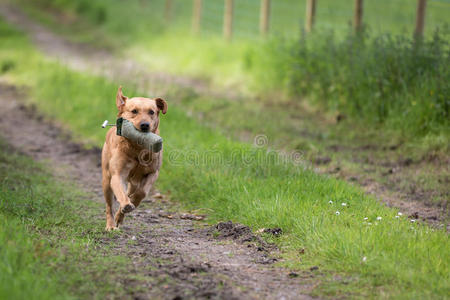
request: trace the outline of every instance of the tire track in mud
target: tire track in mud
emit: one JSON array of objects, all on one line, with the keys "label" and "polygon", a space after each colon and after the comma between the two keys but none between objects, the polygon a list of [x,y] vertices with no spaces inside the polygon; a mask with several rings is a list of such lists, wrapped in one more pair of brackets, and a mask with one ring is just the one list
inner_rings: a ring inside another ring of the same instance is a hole
[{"label": "tire track in mud", "polygon": [[[130,299],[254,299],[311,299],[307,294],[312,288],[310,278],[313,274],[302,274],[298,277],[292,278],[287,270],[274,266],[277,250],[253,235],[250,229],[242,225],[229,223],[220,223],[214,226],[183,218],[166,196],[159,200],[152,196],[144,201],[141,206],[127,216],[120,234],[112,235],[106,233],[101,242],[130,260],[129,269],[125,272],[117,275],[117,281],[127,292]],[[0,120],[3,138],[15,149],[37,160],[47,162],[56,176],[74,182],[93,195],[93,201],[103,201],[101,187],[100,149],[96,148],[88,150],[81,145],[71,141],[70,135],[48,121],[31,107],[24,105],[26,95],[20,92],[13,86],[0,82],[0,104],[2,108],[3,116]]]}]

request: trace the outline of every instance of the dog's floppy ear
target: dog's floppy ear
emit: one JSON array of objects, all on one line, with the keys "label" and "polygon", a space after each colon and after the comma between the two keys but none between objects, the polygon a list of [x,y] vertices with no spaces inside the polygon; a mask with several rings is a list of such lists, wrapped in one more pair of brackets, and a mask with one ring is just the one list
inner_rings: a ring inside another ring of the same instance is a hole
[{"label": "dog's floppy ear", "polygon": [[164,114],[167,112],[167,104],[164,100],[160,98],[156,98],[155,101],[157,106],[160,111]]},{"label": "dog's floppy ear", "polygon": [[116,100],[116,106],[120,112],[125,104],[125,103],[128,98],[127,97],[123,95],[122,90],[122,86],[120,86],[117,93]]}]

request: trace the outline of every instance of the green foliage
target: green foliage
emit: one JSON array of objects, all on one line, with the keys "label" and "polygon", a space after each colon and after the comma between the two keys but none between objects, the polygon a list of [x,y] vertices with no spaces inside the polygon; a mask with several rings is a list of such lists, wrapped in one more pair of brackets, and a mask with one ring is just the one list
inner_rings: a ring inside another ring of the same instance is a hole
[{"label": "green foliage", "polygon": [[[266,44],[260,59],[253,62],[254,67],[251,71],[256,77],[263,73],[263,69],[278,70],[272,76],[259,78],[267,86],[271,84],[272,88],[282,87],[295,97],[306,97],[329,110],[337,110],[357,118],[378,123],[386,123],[390,126],[401,129],[411,135],[433,133],[437,134],[448,129],[450,117],[450,100],[448,96],[450,91],[450,72],[447,66],[450,62],[449,41],[450,32],[447,28],[444,32],[436,31],[432,39],[415,42],[411,37],[385,35],[372,38],[365,34],[359,35],[349,33],[345,39],[339,39],[330,33],[315,35],[295,42],[275,39]],[[264,63],[264,68],[259,67]]]},{"label": "green foliage", "polygon": [[[182,202],[186,207],[207,211],[210,222],[229,219],[249,225],[256,229],[263,227],[282,227],[284,235],[276,240],[289,267],[304,269],[318,265],[322,275],[316,293],[335,297],[344,295],[351,291],[351,295],[375,297],[380,295],[398,298],[445,298],[449,292],[449,239],[445,230],[436,230],[410,221],[405,217],[395,218],[397,210],[385,207],[372,197],[367,196],[358,188],[336,179],[321,176],[306,167],[294,152],[295,164],[290,160],[282,160],[284,154],[232,141],[226,137],[197,123],[167,99],[169,104],[168,114],[161,117],[161,134],[164,139],[164,163],[158,185],[163,191],[170,192],[173,199]],[[24,83],[29,77],[35,80],[25,82],[31,87],[34,102],[49,115],[68,124],[71,130],[89,138],[99,147],[103,142],[105,132],[97,126],[106,118],[115,115],[114,94],[118,85],[99,78],[70,71],[54,63],[45,62],[20,40],[16,46],[11,41],[6,49],[0,42],[0,55],[6,55],[17,64],[16,68],[7,73],[9,80]],[[125,88],[125,94],[129,96],[138,95],[136,91]]]}]

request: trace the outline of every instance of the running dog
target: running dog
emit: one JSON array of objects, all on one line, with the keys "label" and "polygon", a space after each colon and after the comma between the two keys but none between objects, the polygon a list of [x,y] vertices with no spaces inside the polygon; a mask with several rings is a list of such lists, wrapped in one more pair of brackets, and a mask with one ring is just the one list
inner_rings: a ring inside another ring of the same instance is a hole
[{"label": "running dog", "polygon": [[[162,163],[162,150],[157,153],[152,152],[133,142],[123,137],[116,134],[116,128],[112,127],[107,133],[106,138],[102,151],[102,185],[104,196],[106,203],[106,231],[118,229],[119,225],[123,222],[125,214],[134,210],[147,195],[158,177],[160,168]],[[122,87],[119,87],[116,98],[116,104],[118,111],[118,118],[121,117],[131,122],[137,130],[144,132],[152,132],[159,135],[160,113],[165,114],[167,111],[167,104],[163,99],[159,98],[154,99],[139,97],[129,98],[123,95],[122,91]],[[114,195],[120,206],[114,217],[113,215],[112,204]]]}]

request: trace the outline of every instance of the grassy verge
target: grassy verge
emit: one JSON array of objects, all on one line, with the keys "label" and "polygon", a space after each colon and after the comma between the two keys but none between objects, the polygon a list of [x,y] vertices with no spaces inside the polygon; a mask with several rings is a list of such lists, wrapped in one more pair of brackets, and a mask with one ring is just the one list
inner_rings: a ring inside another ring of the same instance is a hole
[{"label": "grassy verge", "polygon": [[[288,162],[284,161],[279,154],[233,141],[221,134],[200,125],[169,100],[169,113],[161,120],[162,134],[165,139],[165,162],[158,185],[160,189],[171,192],[172,197],[189,208],[209,209],[209,221],[230,219],[249,225],[256,229],[263,227],[281,227],[285,234],[276,241],[283,251],[287,266],[302,270],[318,265],[321,274],[315,294],[331,296],[417,298],[446,298],[449,292],[449,239],[445,232],[414,223],[402,216],[396,219],[397,210],[387,208],[377,202],[374,198],[366,196],[361,190],[342,181],[318,175],[296,161],[297,153],[293,153]],[[95,144],[101,145],[105,132],[99,129],[99,122],[115,115],[114,96],[117,85],[100,78],[74,72],[54,63],[46,61],[32,49],[23,35],[2,24],[0,28],[2,40],[0,44],[0,58],[10,66],[1,76],[6,80],[29,86],[35,104],[43,111],[59,120],[64,120],[79,137],[88,138]],[[125,89],[125,94],[131,96],[137,92]]]},{"label": "grassy verge", "polygon": [[81,192],[68,183],[56,181],[43,165],[36,163],[29,158],[18,154],[8,147],[4,142],[0,140],[0,290],[0,299],[74,299],[78,298],[103,299],[109,294],[124,295],[123,287],[110,283],[115,281],[111,271],[124,266],[125,259],[108,252],[108,246],[98,247],[99,241],[104,234],[102,229],[103,223],[98,213],[102,211],[101,205],[89,199],[90,195]]},{"label": "grassy verge", "polygon": [[[336,114],[326,114],[309,106],[275,102],[265,103],[251,98],[243,102],[224,99],[211,99],[180,90],[173,94],[173,99],[177,105],[202,122],[227,136],[247,142],[253,142],[255,136],[262,134],[266,135],[269,148],[301,152],[304,159],[314,164],[322,172],[362,184],[376,182],[386,187],[385,192],[399,192],[408,197],[407,201],[414,198],[427,205],[445,209],[448,205],[448,189],[445,178],[449,175],[446,164],[448,156],[448,137],[443,134],[419,141],[413,141],[395,131],[382,127],[368,127],[363,121],[347,120],[336,122]],[[417,199],[414,194],[421,190],[421,198]],[[392,168],[396,168],[393,174]]]}]

